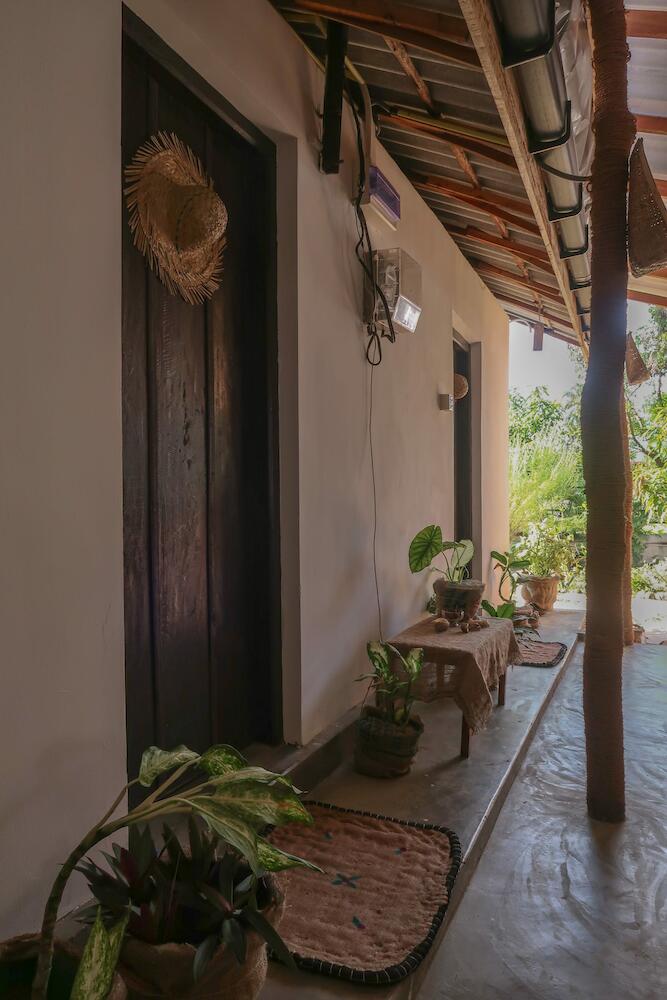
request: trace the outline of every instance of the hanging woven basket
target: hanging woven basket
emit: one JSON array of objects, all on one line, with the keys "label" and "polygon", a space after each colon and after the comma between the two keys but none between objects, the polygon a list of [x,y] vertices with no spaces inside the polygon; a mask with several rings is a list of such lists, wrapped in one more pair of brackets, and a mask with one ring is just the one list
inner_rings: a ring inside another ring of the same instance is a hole
[{"label": "hanging woven basket", "polygon": [[644,382],[650,378],[651,374],[644,361],[638,349],[631,333],[627,336],[625,361],[628,382],[632,385],[638,385]]},{"label": "hanging woven basket", "polygon": [[667,266],[667,211],[651,173],[643,145],[643,139],[639,138],[636,143],[630,158],[629,179],[628,224],[628,245],[630,266],[633,276],[639,277]]}]

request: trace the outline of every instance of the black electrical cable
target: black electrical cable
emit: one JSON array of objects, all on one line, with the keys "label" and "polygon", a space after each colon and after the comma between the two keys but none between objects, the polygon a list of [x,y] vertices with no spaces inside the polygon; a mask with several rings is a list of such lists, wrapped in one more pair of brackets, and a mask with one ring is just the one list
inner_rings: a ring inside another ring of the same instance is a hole
[{"label": "black electrical cable", "polygon": [[538,163],[541,169],[546,172],[560,178],[577,182],[586,182],[591,180],[591,175],[582,175],[570,174],[553,167],[538,159]]}]

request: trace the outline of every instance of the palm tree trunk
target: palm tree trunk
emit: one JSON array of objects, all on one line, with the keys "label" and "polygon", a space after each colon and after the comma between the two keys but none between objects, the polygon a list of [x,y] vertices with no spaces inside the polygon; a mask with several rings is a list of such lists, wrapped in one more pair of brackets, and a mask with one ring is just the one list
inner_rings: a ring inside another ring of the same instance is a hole
[{"label": "palm tree trunk", "polygon": [[626,335],[627,258],[626,249],[626,198],[628,161],[635,125],[627,107],[627,46],[623,0],[589,0],[594,50],[594,128],[596,143],[592,174],[592,299],[590,356],[582,399],[582,447],[588,509],[587,538],[587,617],[584,657],[584,710],[586,738],[588,811],[592,818],[613,822],[623,820],[625,812],[622,691],[623,627],[623,588],[626,547],[626,483],[622,424],[623,408],[623,381]]}]

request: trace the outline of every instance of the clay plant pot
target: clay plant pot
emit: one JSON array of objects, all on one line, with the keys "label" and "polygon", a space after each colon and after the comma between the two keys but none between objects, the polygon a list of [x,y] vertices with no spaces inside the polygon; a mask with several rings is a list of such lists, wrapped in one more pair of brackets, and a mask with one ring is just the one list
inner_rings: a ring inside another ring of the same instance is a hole
[{"label": "clay plant pot", "polygon": [[363,710],[357,725],[357,736],[354,755],[355,769],[360,773],[373,777],[394,778],[407,774],[410,770],[418,748],[418,742],[424,728],[421,718],[412,714],[407,724],[402,726],[386,721],[378,709],[367,705]]},{"label": "clay plant pot", "polygon": [[[246,929],[246,960],[241,966],[229,948],[221,944],[211,958],[203,973],[195,983],[193,976],[193,962],[196,949],[194,945],[183,943],[150,944],[129,936],[122,946],[119,970],[133,998],[171,1000],[256,1000],[265,982],[268,964],[266,943],[256,932]],[[264,879],[268,902],[262,909],[263,916],[277,929],[284,912],[284,896],[275,878],[267,875]]]},{"label": "clay plant pot", "polygon": [[[29,1000],[36,966],[39,941],[39,934],[25,934],[0,943],[0,996],[5,1000]],[[81,952],[73,945],[68,942],[56,941],[54,956],[48,991],[48,1000],[69,1000]],[[125,985],[120,975],[116,974],[106,1000],[126,1000],[127,992]]]},{"label": "clay plant pot", "polygon": [[541,613],[551,611],[557,599],[560,577],[555,574],[548,576],[527,575],[519,576],[519,581],[522,585],[522,597],[530,604],[535,606]]},{"label": "clay plant pot", "polygon": [[468,621],[476,615],[479,610],[485,587],[484,581],[468,580],[457,582],[447,580],[442,576],[434,582],[433,587],[436,598],[436,615],[451,620],[459,620]]}]

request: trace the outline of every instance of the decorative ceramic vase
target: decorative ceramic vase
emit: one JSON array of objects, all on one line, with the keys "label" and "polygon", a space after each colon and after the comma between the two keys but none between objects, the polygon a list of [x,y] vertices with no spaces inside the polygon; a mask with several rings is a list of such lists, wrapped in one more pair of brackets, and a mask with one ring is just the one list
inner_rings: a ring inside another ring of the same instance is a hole
[{"label": "decorative ceramic vase", "polygon": [[468,621],[476,615],[479,610],[485,587],[484,581],[468,580],[457,582],[446,580],[443,576],[434,581],[433,587],[436,598],[436,612],[439,617],[444,617],[451,621],[463,620]]},{"label": "decorative ceramic vase", "polygon": [[[30,1000],[32,982],[36,968],[39,943],[40,938],[38,934],[25,934],[0,943],[0,996],[5,1000]],[[80,957],[80,950],[70,943],[56,940],[54,956],[48,991],[49,1000],[66,1000],[70,995]],[[125,985],[120,975],[116,974],[106,1000],[126,1000],[127,992]]]},{"label": "decorative ceramic vase", "polygon": [[[128,936],[122,947],[120,970],[133,997],[172,1000],[256,1000],[266,980],[268,961],[266,943],[256,932],[248,929],[246,933],[246,958],[243,964],[239,963],[229,948],[222,943],[213,954],[203,973],[195,982],[193,978],[193,962],[196,949],[192,944],[172,943],[153,945]],[[277,929],[284,913],[284,896],[275,878],[267,874],[263,879],[269,894],[269,903],[261,909],[264,917]]]},{"label": "decorative ceramic vase", "polygon": [[538,608],[540,612],[552,611],[558,595],[558,586],[560,579],[559,575],[553,574],[548,576],[525,575],[519,576],[519,581],[522,585],[522,597],[530,604]]},{"label": "decorative ceramic vase", "polygon": [[394,778],[407,774],[410,770],[417,751],[419,739],[424,729],[421,719],[415,715],[411,715],[407,724],[403,726],[385,720],[377,708],[367,705],[363,710],[357,725],[357,737],[354,755],[355,769],[360,773],[374,777]]}]

